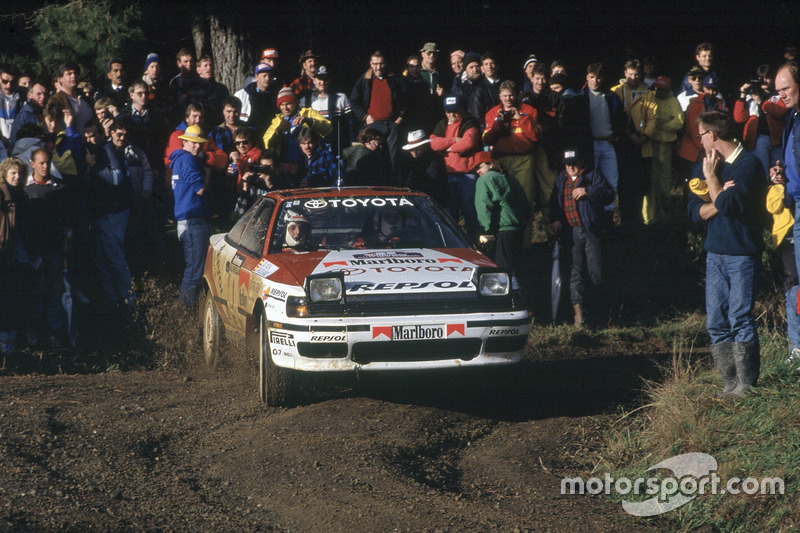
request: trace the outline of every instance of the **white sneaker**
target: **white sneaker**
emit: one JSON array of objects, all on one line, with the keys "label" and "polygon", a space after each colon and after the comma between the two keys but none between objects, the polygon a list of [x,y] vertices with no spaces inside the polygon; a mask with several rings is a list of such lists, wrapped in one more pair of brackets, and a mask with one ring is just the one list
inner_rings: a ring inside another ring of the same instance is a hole
[{"label": "white sneaker", "polygon": [[786,360],[786,364],[793,367],[796,369],[800,370],[800,347],[796,347],[791,350],[789,356]]}]

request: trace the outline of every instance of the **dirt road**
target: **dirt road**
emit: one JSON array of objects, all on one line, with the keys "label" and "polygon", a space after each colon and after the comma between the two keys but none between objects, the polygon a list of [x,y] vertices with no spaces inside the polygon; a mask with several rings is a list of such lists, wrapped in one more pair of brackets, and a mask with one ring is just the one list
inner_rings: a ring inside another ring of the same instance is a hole
[{"label": "dirt road", "polygon": [[597,497],[560,494],[560,478],[582,474],[581,453],[585,435],[596,431],[598,415],[636,396],[641,375],[653,375],[653,365],[641,356],[613,356],[561,361],[525,361],[513,369],[489,372],[456,372],[363,379],[313,380],[305,384],[305,401],[294,408],[265,408],[257,398],[254,367],[246,363],[216,374],[194,371],[113,372],[81,375],[29,375],[0,377],[0,530],[145,531],[345,531],[349,532],[428,531],[589,531],[648,530],[648,524],[625,514],[619,506]]}]

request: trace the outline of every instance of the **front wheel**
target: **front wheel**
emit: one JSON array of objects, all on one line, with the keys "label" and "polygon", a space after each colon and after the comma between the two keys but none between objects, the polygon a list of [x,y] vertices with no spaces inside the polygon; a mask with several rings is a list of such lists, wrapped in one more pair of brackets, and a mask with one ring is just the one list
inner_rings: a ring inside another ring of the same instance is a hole
[{"label": "front wheel", "polygon": [[220,355],[221,332],[220,317],[215,304],[213,294],[209,291],[204,299],[203,312],[203,347],[206,366],[211,369],[216,368]]},{"label": "front wheel", "polygon": [[260,316],[259,333],[259,391],[261,399],[269,406],[281,406],[286,405],[290,390],[290,371],[275,364],[272,358],[266,315],[262,312]]}]

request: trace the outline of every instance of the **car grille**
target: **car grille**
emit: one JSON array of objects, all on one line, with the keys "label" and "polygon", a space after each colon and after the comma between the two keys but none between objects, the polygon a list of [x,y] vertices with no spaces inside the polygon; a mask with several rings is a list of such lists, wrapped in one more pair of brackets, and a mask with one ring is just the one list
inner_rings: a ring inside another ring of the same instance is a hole
[{"label": "car grille", "polygon": [[486,343],[486,352],[489,354],[507,352],[513,352],[521,350],[527,345],[528,338],[525,334],[520,336],[504,337],[497,337],[489,338]]},{"label": "car grille", "polygon": [[298,342],[297,346],[299,354],[304,357],[313,358],[345,358],[347,355],[348,347],[347,343],[341,343],[337,342],[333,343],[320,343]]},{"label": "car grille", "polygon": [[468,338],[464,339],[441,339],[421,341],[358,342],[353,345],[352,356],[353,361],[362,364],[377,362],[403,362],[432,361],[454,359],[471,360],[479,355],[481,347],[481,339]]},{"label": "car grille", "polygon": [[356,317],[373,316],[418,315],[425,314],[429,315],[444,314],[507,312],[523,308],[523,305],[519,297],[480,298],[475,295],[443,298],[430,297],[433,295],[416,295],[412,297],[377,298],[368,298],[348,297],[347,304],[335,303],[313,303],[309,305],[309,312],[311,317],[330,317],[351,316]]}]

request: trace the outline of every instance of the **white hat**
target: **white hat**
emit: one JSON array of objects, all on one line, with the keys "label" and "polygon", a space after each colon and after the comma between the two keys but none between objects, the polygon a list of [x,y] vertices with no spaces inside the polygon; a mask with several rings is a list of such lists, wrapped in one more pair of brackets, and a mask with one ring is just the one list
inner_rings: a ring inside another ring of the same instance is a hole
[{"label": "white hat", "polygon": [[404,150],[411,150],[419,148],[426,144],[430,143],[430,139],[426,137],[425,132],[421,129],[413,131],[408,133],[407,139],[408,143],[401,148]]}]

